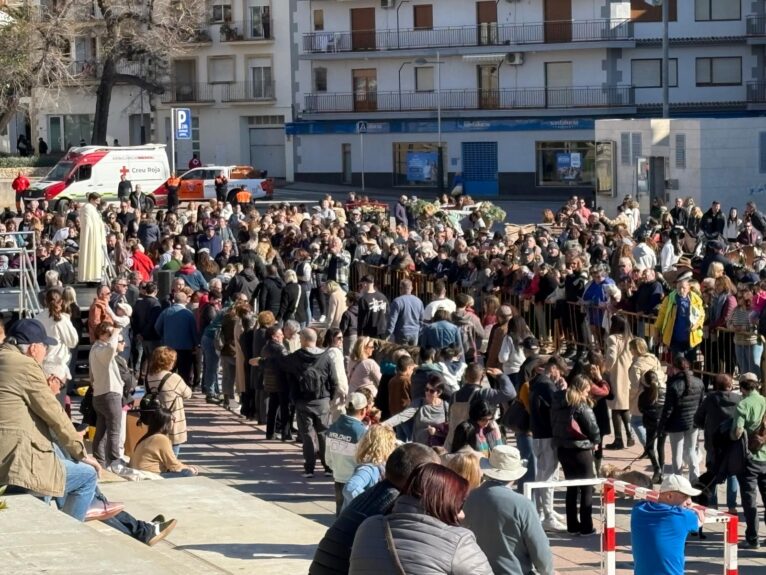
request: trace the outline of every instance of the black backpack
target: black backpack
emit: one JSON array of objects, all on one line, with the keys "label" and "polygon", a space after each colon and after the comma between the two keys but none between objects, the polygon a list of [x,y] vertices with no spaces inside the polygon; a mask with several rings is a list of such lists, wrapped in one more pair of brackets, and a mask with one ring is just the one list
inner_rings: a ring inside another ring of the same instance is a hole
[{"label": "black backpack", "polygon": [[317,357],[314,362],[300,373],[297,378],[296,399],[309,401],[321,398],[323,389],[326,385],[327,371],[327,364],[329,360],[328,352],[326,351]]},{"label": "black backpack", "polygon": [[[143,420],[145,419],[144,415],[157,409],[161,405],[160,394],[166,381],[174,374],[168,373],[163,377],[155,391],[149,391],[147,386],[147,390],[145,394],[142,398],[139,405],[140,419]],[[175,399],[172,406],[171,404],[171,411],[175,404]]]}]

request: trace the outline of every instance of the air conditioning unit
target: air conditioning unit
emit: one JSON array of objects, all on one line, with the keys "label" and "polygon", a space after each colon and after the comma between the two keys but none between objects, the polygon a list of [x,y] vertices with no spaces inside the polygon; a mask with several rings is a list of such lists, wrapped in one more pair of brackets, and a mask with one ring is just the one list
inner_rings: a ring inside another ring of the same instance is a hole
[{"label": "air conditioning unit", "polygon": [[520,52],[514,53],[508,53],[506,56],[506,60],[507,64],[512,65],[522,65],[524,61],[524,54]]},{"label": "air conditioning unit", "polygon": [[394,8],[395,6],[396,0],[381,0],[381,8],[386,9]]}]

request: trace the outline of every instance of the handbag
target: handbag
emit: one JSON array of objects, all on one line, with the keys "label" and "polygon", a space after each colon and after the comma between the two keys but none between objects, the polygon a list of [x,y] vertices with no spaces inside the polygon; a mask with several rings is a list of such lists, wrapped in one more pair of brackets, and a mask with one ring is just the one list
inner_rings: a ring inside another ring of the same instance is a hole
[{"label": "handbag", "polygon": [[397,571],[395,575],[408,575],[404,569],[399,557],[394,543],[392,534],[388,519],[389,518],[384,518],[385,532],[387,547],[392,558]]},{"label": "handbag", "polygon": [[577,441],[585,440],[589,438],[582,432],[579,424],[574,417],[575,410],[571,410],[570,415],[568,427],[568,433],[571,439]]}]

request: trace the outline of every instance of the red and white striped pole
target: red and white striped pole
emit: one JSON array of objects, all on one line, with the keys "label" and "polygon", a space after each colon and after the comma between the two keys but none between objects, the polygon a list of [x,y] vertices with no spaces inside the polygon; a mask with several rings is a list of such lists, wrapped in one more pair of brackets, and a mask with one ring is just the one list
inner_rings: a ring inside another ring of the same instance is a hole
[{"label": "red and white striped pole", "polygon": [[602,551],[605,562],[605,575],[616,575],[616,520],[615,497],[615,486],[608,482],[603,485],[603,503],[605,514],[605,521],[603,529],[602,547]]},{"label": "red and white striped pole", "polygon": [[724,575],[738,575],[738,517],[733,514],[727,524],[725,549],[724,554]]}]

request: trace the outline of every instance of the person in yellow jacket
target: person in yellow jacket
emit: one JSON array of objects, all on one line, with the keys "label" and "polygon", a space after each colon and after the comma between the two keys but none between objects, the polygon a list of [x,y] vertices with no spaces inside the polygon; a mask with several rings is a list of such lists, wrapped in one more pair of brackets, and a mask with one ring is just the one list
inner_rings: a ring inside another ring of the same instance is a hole
[{"label": "person in yellow jacket", "polygon": [[692,364],[696,358],[696,350],[702,340],[703,331],[702,327],[705,317],[705,313],[701,296],[690,289],[691,272],[686,272],[678,277],[676,281],[676,289],[669,294],[661,303],[655,325],[662,339],[662,343],[674,354],[683,354]]}]

